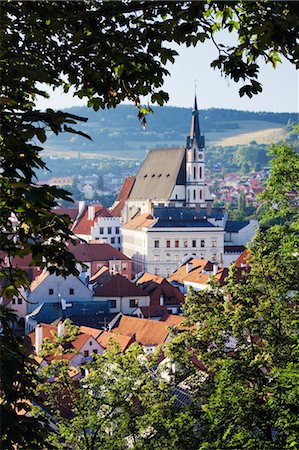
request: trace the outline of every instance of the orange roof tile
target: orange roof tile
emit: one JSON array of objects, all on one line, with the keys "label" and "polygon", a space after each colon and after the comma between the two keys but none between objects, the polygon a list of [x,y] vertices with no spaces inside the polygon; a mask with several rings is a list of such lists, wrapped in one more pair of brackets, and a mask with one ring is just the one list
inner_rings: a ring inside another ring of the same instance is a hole
[{"label": "orange roof tile", "polygon": [[112,333],[124,335],[134,337],[137,343],[147,346],[154,345],[159,345],[163,344],[166,340],[169,334],[168,325],[163,322],[154,320],[137,318],[129,316],[122,316],[119,323],[117,327],[112,330]]},{"label": "orange roof tile", "polygon": [[[212,270],[212,266],[210,262],[206,260],[196,258],[192,258],[186,263],[180,266],[168,279],[170,281],[176,281],[182,283],[191,277],[192,277],[196,272],[197,276],[203,271],[210,271]],[[188,273],[187,271],[187,267],[188,263],[190,265],[190,269]]]},{"label": "orange roof tile", "polygon": [[102,330],[90,327],[84,326],[80,326],[80,332],[86,334],[90,334],[88,335],[92,336],[96,339],[102,332]]},{"label": "orange roof tile", "polygon": [[116,342],[119,346],[121,352],[124,352],[128,347],[128,346],[134,342],[134,338],[130,336],[127,336],[106,331],[102,331],[100,335],[97,337],[97,341],[103,348],[108,349],[112,348],[111,341],[109,340],[115,340]]},{"label": "orange roof tile", "polygon": [[122,227],[124,228],[139,231],[137,230],[142,230],[143,227],[150,227],[157,222],[158,219],[153,218],[150,214],[146,213],[144,214],[138,215],[138,216],[134,218]]}]

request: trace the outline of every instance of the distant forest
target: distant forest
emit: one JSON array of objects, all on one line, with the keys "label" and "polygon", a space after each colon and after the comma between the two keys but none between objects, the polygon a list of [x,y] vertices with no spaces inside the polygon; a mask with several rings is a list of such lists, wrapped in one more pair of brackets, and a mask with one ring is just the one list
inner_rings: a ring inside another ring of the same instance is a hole
[{"label": "distant forest", "polygon": [[[164,146],[180,146],[185,144],[186,135],[189,133],[191,120],[191,108],[166,107],[153,107],[154,114],[149,114],[147,120],[147,128],[143,130],[137,119],[137,109],[130,105],[120,105],[114,109],[100,110],[96,112],[86,107],[74,107],[64,110],[88,118],[88,122],[78,124],[77,128],[93,137],[91,142],[77,135],[64,134],[57,137],[50,134],[45,148],[58,150],[83,152],[96,152],[109,153],[113,152],[117,155],[132,150],[128,157],[143,159],[146,149]],[[277,126],[286,127],[289,123],[298,121],[296,113],[289,113],[255,112],[213,108],[205,110],[200,110],[200,118],[201,128],[204,133],[223,132],[230,130],[238,132],[242,125],[242,121],[259,121],[277,124]]]}]

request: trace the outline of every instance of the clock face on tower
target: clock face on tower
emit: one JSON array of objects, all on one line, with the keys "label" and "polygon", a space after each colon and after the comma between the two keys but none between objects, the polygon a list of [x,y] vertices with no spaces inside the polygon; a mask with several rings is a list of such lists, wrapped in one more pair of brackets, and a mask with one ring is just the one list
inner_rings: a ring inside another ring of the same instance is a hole
[{"label": "clock face on tower", "polygon": [[202,153],[199,153],[198,156],[199,159],[201,160],[203,157]]}]

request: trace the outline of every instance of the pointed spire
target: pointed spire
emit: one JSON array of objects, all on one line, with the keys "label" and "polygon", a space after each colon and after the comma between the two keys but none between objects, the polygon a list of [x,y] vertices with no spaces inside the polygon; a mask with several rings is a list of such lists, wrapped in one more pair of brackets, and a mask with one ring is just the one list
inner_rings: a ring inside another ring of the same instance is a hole
[{"label": "pointed spire", "polygon": [[200,131],[199,116],[199,112],[197,106],[197,98],[195,93],[194,105],[192,113],[192,119],[191,124],[190,137],[193,142],[195,139],[199,147],[201,146],[202,139]]}]

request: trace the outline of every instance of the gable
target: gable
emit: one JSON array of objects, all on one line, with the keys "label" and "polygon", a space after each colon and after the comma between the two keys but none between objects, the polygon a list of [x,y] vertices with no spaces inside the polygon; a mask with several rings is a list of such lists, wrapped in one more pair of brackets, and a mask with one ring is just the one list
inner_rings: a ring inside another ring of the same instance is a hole
[{"label": "gable", "polygon": [[148,154],[139,172],[132,190],[129,196],[129,200],[146,200],[148,199],[163,200],[170,198],[172,192],[177,182],[178,178],[182,178],[181,173],[185,155],[185,148],[164,148],[163,149],[151,150]]}]

